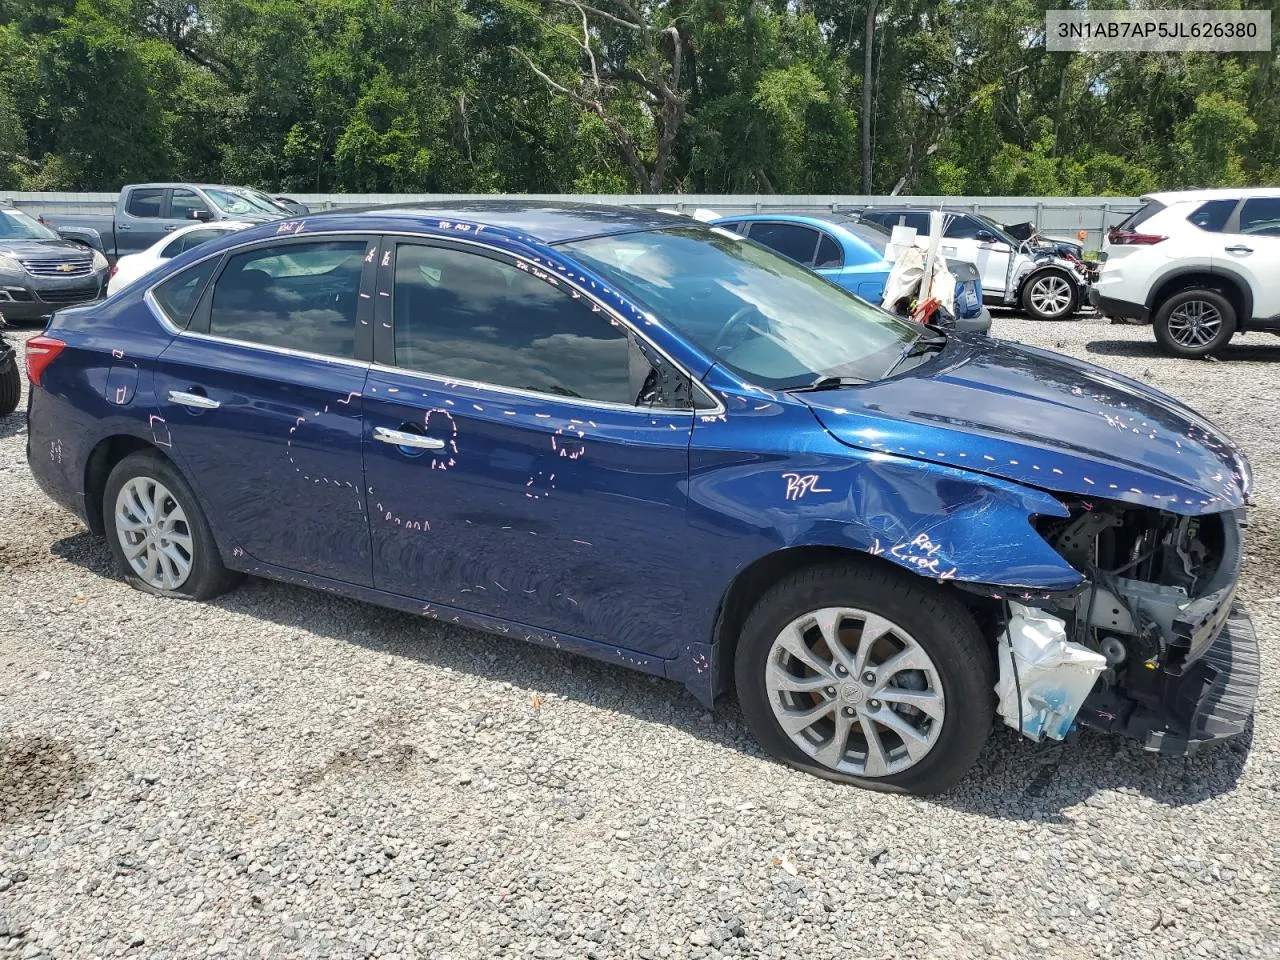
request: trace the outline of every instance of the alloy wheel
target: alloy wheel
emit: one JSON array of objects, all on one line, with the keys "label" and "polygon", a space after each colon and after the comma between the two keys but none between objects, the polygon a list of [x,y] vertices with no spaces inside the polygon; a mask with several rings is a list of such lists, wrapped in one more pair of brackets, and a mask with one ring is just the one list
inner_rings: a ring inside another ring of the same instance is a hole
[{"label": "alloy wheel", "polygon": [[190,575],[193,561],[193,543],[192,532],[185,513],[170,490],[160,482],[150,477],[138,476],[130,479],[122,486],[116,498],[114,517],[116,530],[126,561],[135,574],[151,587],[162,590],[176,590],[184,584]]},{"label": "alloy wheel", "polygon": [[900,626],[877,614],[854,608],[831,607],[813,611],[792,621],[775,639],[766,662],[765,685],[773,714],[782,730],[799,749],[832,771],[863,777],[881,777],[905,771],[920,762],[936,744],[945,720],[945,699],[937,668],[922,646]]},{"label": "alloy wheel", "polygon": [[1210,343],[1218,336],[1222,328],[1223,320],[1221,313],[1212,303],[1200,300],[1190,300],[1176,306],[1169,315],[1167,323],[1169,335],[1174,341],[1185,347],[1198,348]]},{"label": "alloy wheel", "polygon": [[1056,274],[1049,274],[1034,281],[1030,293],[1031,302],[1037,311],[1044,316],[1056,316],[1065,312],[1070,308],[1072,298],[1071,289],[1066,279]]}]

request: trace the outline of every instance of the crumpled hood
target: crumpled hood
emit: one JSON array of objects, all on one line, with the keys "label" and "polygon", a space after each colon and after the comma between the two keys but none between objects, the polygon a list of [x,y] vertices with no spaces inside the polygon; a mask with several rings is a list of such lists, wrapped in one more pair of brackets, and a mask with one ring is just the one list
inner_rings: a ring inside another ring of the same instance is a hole
[{"label": "crumpled hood", "polygon": [[942,353],[909,372],[876,383],[837,390],[794,394],[808,405],[829,433],[850,446],[961,467],[1052,491],[1126,501],[1187,514],[1206,513],[1243,506],[1252,479],[1247,461],[1226,436],[1190,409],[1157,390],[1098,367],[1048,352],[991,339],[953,334]]}]

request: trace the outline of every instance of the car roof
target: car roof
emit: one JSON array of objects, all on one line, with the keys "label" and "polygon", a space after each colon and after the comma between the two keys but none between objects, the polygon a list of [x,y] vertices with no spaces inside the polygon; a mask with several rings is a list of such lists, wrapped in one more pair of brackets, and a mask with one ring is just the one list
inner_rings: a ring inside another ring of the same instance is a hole
[{"label": "car roof", "polygon": [[594,237],[697,224],[689,218],[650,210],[613,205],[548,201],[533,199],[492,199],[396,204],[340,209],[305,216],[306,221],[320,226],[326,220],[353,219],[375,214],[381,219],[393,219],[435,227],[442,221],[460,221],[516,232],[535,242],[553,244]]},{"label": "car roof", "polygon": [[1255,187],[1251,188],[1220,188],[1157,192],[1143,195],[1140,199],[1143,203],[1153,201],[1167,205],[1186,202],[1201,202],[1217,199],[1233,199],[1263,197],[1273,197],[1280,198],[1280,187]]}]

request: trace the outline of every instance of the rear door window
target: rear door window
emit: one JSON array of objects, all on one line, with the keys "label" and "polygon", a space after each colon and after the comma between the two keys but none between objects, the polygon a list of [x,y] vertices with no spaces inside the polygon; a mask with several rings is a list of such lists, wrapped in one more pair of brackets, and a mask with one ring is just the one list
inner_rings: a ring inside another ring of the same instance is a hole
[{"label": "rear door window", "polygon": [[798,224],[764,221],[753,222],[749,235],[750,239],[767,247],[782,255],[806,266],[813,266],[820,237],[816,229]]},{"label": "rear door window", "polygon": [[215,282],[209,311],[208,332],[214,336],[335,357],[354,358],[356,318],[366,242],[360,239],[286,244],[253,249],[230,257]]},{"label": "rear door window", "polygon": [[127,204],[127,213],[132,216],[142,218],[159,218],[161,214],[161,209],[164,193],[164,189],[135,189],[130,194]]},{"label": "rear door window", "polygon": [[1249,235],[1272,236],[1280,236],[1280,197],[1259,197],[1246,199],[1240,214],[1240,233]]}]

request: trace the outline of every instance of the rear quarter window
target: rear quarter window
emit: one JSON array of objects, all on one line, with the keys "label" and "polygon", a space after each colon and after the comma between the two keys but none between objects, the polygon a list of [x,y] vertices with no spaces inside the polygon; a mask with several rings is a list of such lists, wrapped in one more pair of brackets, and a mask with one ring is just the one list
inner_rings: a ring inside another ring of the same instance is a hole
[{"label": "rear quarter window", "polygon": [[219,262],[219,258],[214,256],[181,271],[157,286],[152,292],[153,297],[171,323],[180,329],[185,329],[188,325],[195,307],[205,287]]},{"label": "rear quarter window", "polygon": [[1199,206],[1186,218],[1189,222],[1203,230],[1211,232],[1222,232],[1238,201],[1236,198],[1207,201]]}]

